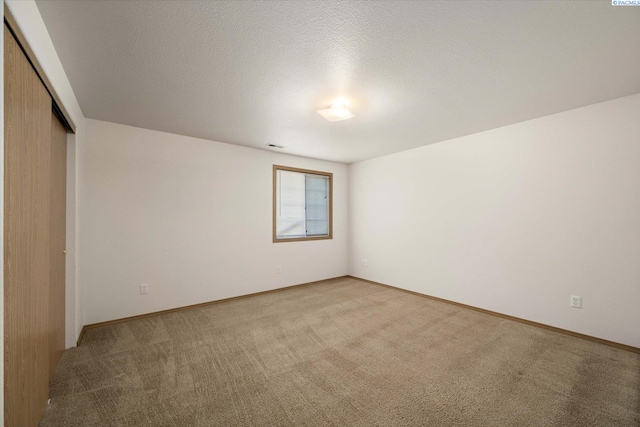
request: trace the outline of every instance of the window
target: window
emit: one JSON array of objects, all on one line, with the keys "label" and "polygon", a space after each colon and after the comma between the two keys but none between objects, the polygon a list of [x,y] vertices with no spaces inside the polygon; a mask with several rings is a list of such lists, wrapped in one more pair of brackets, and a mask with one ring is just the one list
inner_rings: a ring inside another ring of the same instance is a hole
[{"label": "window", "polygon": [[278,242],[308,240],[332,239],[332,173],[322,172],[274,165],[273,170],[273,241]]}]

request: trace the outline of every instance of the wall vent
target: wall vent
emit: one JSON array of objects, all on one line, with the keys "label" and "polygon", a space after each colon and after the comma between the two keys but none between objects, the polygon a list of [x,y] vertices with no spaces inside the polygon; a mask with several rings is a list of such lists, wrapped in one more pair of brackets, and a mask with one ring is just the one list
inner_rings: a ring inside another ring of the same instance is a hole
[{"label": "wall vent", "polygon": [[272,144],[266,144],[267,147],[274,148],[282,149],[285,147],[283,146]]}]

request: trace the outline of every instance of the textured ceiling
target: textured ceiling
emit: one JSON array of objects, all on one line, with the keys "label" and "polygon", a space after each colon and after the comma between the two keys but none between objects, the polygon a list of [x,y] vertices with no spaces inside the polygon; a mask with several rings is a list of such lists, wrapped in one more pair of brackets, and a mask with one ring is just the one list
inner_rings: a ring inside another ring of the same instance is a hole
[{"label": "textured ceiling", "polygon": [[[267,143],[283,145],[286,153],[349,163],[640,92],[640,8],[611,6],[611,2],[541,2],[285,2],[40,1],[36,2],[86,117],[262,149]],[[355,119],[328,123],[316,111],[341,95],[350,99]]]}]

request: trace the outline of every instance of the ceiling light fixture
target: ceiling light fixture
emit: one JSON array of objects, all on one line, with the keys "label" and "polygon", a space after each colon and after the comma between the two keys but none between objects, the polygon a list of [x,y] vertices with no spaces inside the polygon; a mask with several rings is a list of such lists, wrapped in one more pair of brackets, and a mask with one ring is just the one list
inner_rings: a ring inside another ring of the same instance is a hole
[{"label": "ceiling light fixture", "polygon": [[339,121],[349,119],[356,116],[347,108],[348,102],[344,99],[338,99],[331,104],[330,108],[317,110],[317,112],[329,121]]}]

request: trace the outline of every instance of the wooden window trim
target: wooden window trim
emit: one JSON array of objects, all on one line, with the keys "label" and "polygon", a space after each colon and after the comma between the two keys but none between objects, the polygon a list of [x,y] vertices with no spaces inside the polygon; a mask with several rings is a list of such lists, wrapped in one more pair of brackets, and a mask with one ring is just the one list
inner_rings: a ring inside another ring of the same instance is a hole
[{"label": "wooden window trim", "polygon": [[[272,231],[273,243],[294,242],[320,240],[329,240],[333,238],[333,173],[314,170],[304,169],[273,164],[272,212]],[[329,232],[328,236],[312,237],[304,237],[284,239],[277,239],[277,170],[291,171],[294,172],[325,176],[329,178]]]}]

